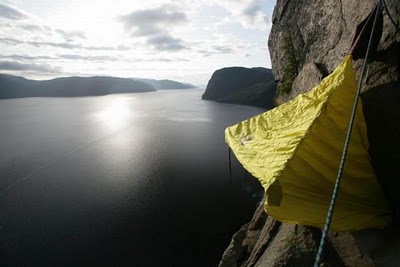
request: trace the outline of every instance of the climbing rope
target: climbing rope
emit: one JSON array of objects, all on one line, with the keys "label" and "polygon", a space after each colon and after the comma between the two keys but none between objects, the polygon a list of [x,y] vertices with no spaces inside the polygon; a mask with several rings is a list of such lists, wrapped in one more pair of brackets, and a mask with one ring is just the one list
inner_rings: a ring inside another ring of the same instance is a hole
[{"label": "climbing rope", "polygon": [[397,22],[397,24],[391,15],[391,13],[390,13],[386,3],[384,0],[382,0],[383,6],[385,9],[388,16],[390,20],[393,24],[396,29],[397,32],[400,32],[400,25],[398,20]]},{"label": "climbing rope", "polygon": [[358,87],[351,115],[346,138],[338,171],[337,176],[332,195],[324,226],[314,265],[314,267],[319,267],[321,260],[324,247],[330,227],[332,219],[338,193],[342,177],[346,159],[351,137],[353,127],[355,119],[357,107],[361,92],[363,82],[366,76],[366,70],[372,42],[377,19],[379,12],[381,12],[382,0],[379,0],[374,19],[368,44],[365,59],[362,68],[361,76],[358,83]]}]

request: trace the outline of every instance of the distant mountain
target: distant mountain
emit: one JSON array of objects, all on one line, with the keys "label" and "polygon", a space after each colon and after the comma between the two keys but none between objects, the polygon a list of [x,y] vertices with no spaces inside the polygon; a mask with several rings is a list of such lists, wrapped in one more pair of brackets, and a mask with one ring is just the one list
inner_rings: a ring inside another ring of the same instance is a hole
[{"label": "distant mountain", "polygon": [[274,104],[273,100],[276,92],[276,84],[271,69],[259,67],[255,68],[231,67],[217,70],[213,74],[207,85],[206,90],[201,99],[223,102],[255,106],[267,108],[272,108]]},{"label": "distant mountain", "polygon": [[9,98],[34,97],[68,97],[89,96],[108,95],[106,94],[123,93],[146,92],[157,91],[154,87],[144,82],[125,78],[105,77],[76,77],[58,78],[50,80],[39,81],[26,79],[21,77],[3,74],[0,74],[0,99]]},{"label": "distant mountain", "polygon": [[135,80],[141,81],[146,83],[152,86],[156,89],[158,90],[177,89],[190,89],[195,88],[195,86],[191,84],[178,82],[176,81],[166,79],[160,80],[151,79],[137,78],[132,78]]}]

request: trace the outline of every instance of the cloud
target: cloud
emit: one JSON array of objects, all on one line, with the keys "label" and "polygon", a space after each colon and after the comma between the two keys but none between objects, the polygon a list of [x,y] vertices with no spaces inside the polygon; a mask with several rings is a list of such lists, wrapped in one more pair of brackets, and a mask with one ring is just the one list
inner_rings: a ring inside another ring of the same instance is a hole
[{"label": "cloud", "polygon": [[160,34],[152,36],[147,39],[147,43],[158,50],[163,51],[178,51],[186,49],[189,49],[184,44],[183,40],[179,39],[180,38],[175,38],[171,36],[167,33],[162,33],[164,34]]},{"label": "cloud", "polygon": [[0,38],[0,42],[6,44],[13,45],[28,44],[37,47],[51,47],[67,49],[72,49],[91,50],[102,51],[125,51],[130,49],[129,47],[121,45],[117,46],[86,46],[81,44],[66,42],[54,42],[32,41],[27,41],[19,40],[12,38]]},{"label": "cloud", "polygon": [[275,2],[276,1],[266,0],[208,0],[203,0],[206,5],[212,3],[221,7],[225,9],[230,14],[221,23],[238,23],[247,29],[253,29],[265,31],[272,26],[271,20],[267,15],[268,10],[274,6]]},{"label": "cloud", "polygon": [[4,59],[21,60],[50,60],[55,59],[54,57],[46,56],[35,56],[23,55],[17,54],[14,54],[10,55],[0,55],[0,58]]},{"label": "cloud", "polygon": [[65,43],[47,42],[26,42],[30,44],[38,47],[43,46],[59,47],[57,48],[72,49],[90,50],[95,51],[125,51],[130,49],[129,47],[121,45],[117,46],[86,46],[79,44],[74,44],[63,42]]},{"label": "cloud", "polygon": [[14,25],[8,22],[6,23],[0,23],[0,28],[12,28],[13,26]]},{"label": "cloud", "polygon": [[118,18],[120,22],[122,22],[126,31],[138,36],[148,36],[162,33],[166,27],[170,27],[184,23],[188,21],[186,14],[180,11],[174,10],[174,6],[166,5],[157,8],[141,10],[135,11],[126,15],[121,16]]},{"label": "cloud", "polygon": [[39,26],[41,25],[26,23],[14,22],[12,23],[0,23],[0,28],[5,29],[10,29],[15,35],[17,30],[21,30],[31,32],[51,32],[51,28],[49,31],[46,27],[47,26]]},{"label": "cloud", "polygon": [[15,35],[17,35],[19,34],[15,32],[18,30],[21,30],[31,32],[29,33],[36,32],[36,33],[40,32],[48,34],[53,32],[52,28],[48,26],[41,25],[29,23],[14,22],[12,23],[0,23],[0,28],[4,28],[3,29],[7,28],[12,30]]},{"label": "cloud", "polygon": [[2,17],[11,20],[21,20],[28,19],[29,17],[28,15],[14,7],[4,4],[0,4],[0,17]]},{"label": "cloud", "polygon": [[19,40],[12,38],[5,38],[1,37],[0,40],[0,42],[5,44],[12,45],[17,45],[21,43]]},{"label": "cloud", "polygon": [[79,44],[65,43],[67,42],[62,43],[54,42],[50,42],[32,41],[28,41],[26,42],[22,42],[24,43],[32,45],[36,47],[48,46],[52,47],[68,49],[73,49],[82,48],[83,46]]},{"label": "cloud", "polygon": [[147,60],[145,61],[152,62],[190,62],[190,60],[183,58],[159,58],[157,59],[153,59]]},{"label": "cloud", "polygon": [[45,64],[36,64],[24,63],[9,61],[0,61],[0,70],[15,71],[32,71],[36,72],[53,73],[59,73],[61,72],[60,68],[54,67],[49,66],[51,65]]},{"label": "cloud", "polygon": [[48,46],[57,48],[70,49],[94,50],[112,51],[117,50],[129,50],[129,47],[123,46],[116,46],[118,47],[110,46],[85,46],[80,44],[65,42],[48,42],[30,41],[26,41],[28,42],[24,42],[24,43],[32,45],[36,47]]},{"label": "cloud", "polygon": [[124,60],[117,57],[107,56],[94,56],[86,55],[68,54],[62,54],[64,55],[59,55],[57,56],[64,59],[73,60],[77,60],[94,61],[115,61]]},{"label": "cloud", "polygon": [[205,49],[201,49],[197,51],[199,53],[205,57],[208,57],[213,55],[224,54],[230,54],[235,52],[235,50],[233,47],[226,45],[211,45]]},{"label": "cloud", "polygon": [[242,12],[242,14],[248,17],[254,17],[260,12],[262,12],[260,4],[256,1],[251,1],[248,6],[246,6]]},{"label": "cloud", "polygon": [[80,39],[87,39],[86,34],[84,32],[78,31],[66,31],[59,29],[55,29],[57,30],[53,30],[57,33],[67,41],[72,41],[77,38]]},{"label": "cloud", "polygon": [[226,54],[235,52],[233,48],[229,46],[215,45],[211,47],[212,50],[218,53]]},{"label": "cloud", "polygon": [[105,56],[89,55],[67,54],[60,54],[53,56],[43,56],[45,55],[34,56],[21,54],[1,55],[0,53],[0,59],[8,59],[21,61],[44,60],[56,60],[60,59],[75,60],[96,61],[114,61],[125,60],[120,58],[104,55]]},{"label": "cloud", "polygon": [[255,26],[259,25],[259,26],[264,28],[269,27],[271,27],[272,24],[270,18],[268,17],[263,9],[263,7],[262,3],[258,0],[253,0],[246,6],[244,8],[241,12],[241,14],[245,19],[248,24]]},{"label": "cloud", "polygon": [[168,5],[154,8],[135,11],[123,16],[121,16],[117,19],[123,24],[126,31],[135,37],[144,37],[148,45],[153,48],[160,51],[179,51],[188,49],[183,40],[172,36],[168,30],[166,30],[184,23],[188,21],[187,15],[184,12],[178,11],[176,6]]},{"label": "cloud", "polygon": [[18,27],[24,30],[29,31],[43,31],[43,28],[41,26],[33,24],[21,24],[23,25],[18,25]]},{"label": "cloud", "polygon": [[[12,23],[4,22],[0,23],[0,28],[5,29],[12,29],[14,34],[19,34],[15,31],[20,30],[26,31],[30,33],[43,33],[47,36],[54,36],[63,38],[67,42],[71,42],[77,40],[86,40],[87,38],[86,33],[81,31],[68,31],[61,29],[53,28],[49,26],[45,25],[41,25],[31,19],[26,22],[18,21],[13,21]],[[7,9],[3,8],[7,6],[0,3],[0,17],[6,17],[11,18],[11,12]],[[21,18],[31,18],[21,11],[15,10],[14,15],[14,20],[19,20],[16,14],[21,14]]]}]

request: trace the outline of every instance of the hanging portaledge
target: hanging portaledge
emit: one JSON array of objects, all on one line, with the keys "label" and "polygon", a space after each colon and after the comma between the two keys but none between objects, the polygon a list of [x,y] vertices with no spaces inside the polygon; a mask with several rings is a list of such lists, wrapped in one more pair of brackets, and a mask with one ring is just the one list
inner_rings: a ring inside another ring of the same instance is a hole
[{"label": "hanging portaledge", "polygon": [[[266,192],[265,212],[280,221],[314,226],[322,228],[324,224],[341,157],[351,112],[357,89],[355,74],[353,70],[351,56],[347,56],[340,65],[315,88],[276,108],[227,128],[225,132],[225,139],[235,155],[245,169],[260,181]],[[333,230],[340,231],[358,230],[366,228],[382,228],[390,222],[391,214],[386,199],[370,164],[365,120],[363,116],[361,103],[359,103],[352,136],[339,193],[331,226]]]}]

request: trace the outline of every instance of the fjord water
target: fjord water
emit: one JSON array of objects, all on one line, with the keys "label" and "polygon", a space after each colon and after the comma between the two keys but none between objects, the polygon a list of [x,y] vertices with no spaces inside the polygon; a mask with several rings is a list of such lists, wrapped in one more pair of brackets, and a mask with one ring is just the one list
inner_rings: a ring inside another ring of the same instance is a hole
[{"label": "fjord water", "polygon": [[68,265],[93,264],[102,265],[126,263],[133,266],[215,266],[233,234],[244,223],[248,221],[256,205],[253,193],[260,188],[248,189],[251,179],[243,180],[244,170],[235,162],[233,181],[229,179],[227,147],[224,142],[224,131],[225,127],[264,111],[257,108],[235,105],[223,104],[200,100],[203,90],[191,89],[77,98],[33,98],[0,100],[0,265]]}]

